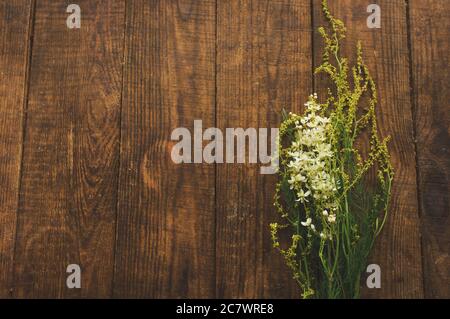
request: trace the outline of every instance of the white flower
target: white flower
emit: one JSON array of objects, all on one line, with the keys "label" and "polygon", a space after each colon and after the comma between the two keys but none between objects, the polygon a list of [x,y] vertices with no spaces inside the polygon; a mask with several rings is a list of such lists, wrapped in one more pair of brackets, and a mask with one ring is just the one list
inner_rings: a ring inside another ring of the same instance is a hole
[{"label": "white flower", "polygon": [[313,224],[310,225],[311,230],[315,231],[315,225]]},{"label": "white flower", "polygon": [[329,216],[328,217],[328,221],[331,223],[335,223],[336,219],[336,215],[331,215]]},{"label": "white flower", "polygon": [[317,126],[317,122],[314,120],[313,120],[309,122],[308,121],[307,126],[310,128],[315,128]]},{"label": "white flower", "polygon": [[329,142],[332,127],[329,124],[330,118],[316,114],[322,107],[317,100],[317,95],[312,94],[306,104],[306,111],[304,116],[295,118],[295,132],[290,151],[288,153],[289,158],[288,163],[289,175],[288,182],[292,190],[296,193],[297,201],[302,203],[309,202],[309,198],[313,197],[317,201],[321,202],[326,207],[333,207],[336,192],[339,187],[330,171],[330,162],[334,156],[332,146]]},{"label": "white flower", "polygon": [[298,193],[297,196],[298,196],[298,200],[296,201],[304,202],[308,202],[308,200],[306,198],[312,193],[309,190],[305,192],[304,191],[302,188]]},{"label": "white flower", "polygon": [[324,233],[322,232],[321,231],[320,236],[322,239],[326,239],[327,237],[328,236]]},{"label": "white flower", "polygon": [[327,217],[328,216],[328,212],[329,211],[325,210],[322,212],[323,216]]},{"label": "white flower", "polygon": [[309,227],[311,225],[312,221],[312,219],[310,218],[306,218],[308,219],[304,222],[301,222],[302,225],[306,227]]}]

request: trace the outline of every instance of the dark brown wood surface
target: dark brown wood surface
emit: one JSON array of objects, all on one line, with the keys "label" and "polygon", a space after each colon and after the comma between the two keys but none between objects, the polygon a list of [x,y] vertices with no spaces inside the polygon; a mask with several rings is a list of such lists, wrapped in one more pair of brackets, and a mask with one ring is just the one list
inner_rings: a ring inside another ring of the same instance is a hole
[{"label": "dark brown wood surface", "polygon": [[411,31],[412,81],[413,91],[412,95],[415,114],[415,131],[417,142],[418,186],[421,217],[422,245],[425,298],[449,298],[450,294],[449,273],[450,266],[449,189],[450,146],[449,129],[450,125],[449,110],[450,92],[449,88],[450,78],[448,70],[450,63],[450,52],[449,39],[450,21],[449,2],[444,0],[413,0],[410,4],[409,12]]},{"label": "dark brown wood surface", "polygon": [[191,164],[174,164],[171,159],[171,131],[179,126],[193,130],[194,119],[202,119],[204,127],[214,127],[215,113],[215,2],[210,0],[194,1],[142,1],[128,1],[124,69],[124,88],[122,111],[120,166],[114,293],[114,297],[145,297],[200,298],[214,295],[215,261],[215,213],[215,174],[213,165]]},{"label": "dark brown wood surface", "polygon": [[[312,90],[311,71],[311,49],[310,6],[308,2],[274,1],[218,1],[217,55],[217,127],[225,132],[226,128],[266,128],[277,127],[281,119],[281,112],[283,108],[288,111],[298,110]],[[299,294],[284,261],[272,247],[268,225],[274,218],[272,200],[274,191],[275,177],[270,175],[260,175],[260,166],[253,164],[240,165],[232,164],[217,165],[217,240],[217,298],[244,297],[298,297]]]},{"label": "dark brown wood surface", "polygon": [[16,230],[20,174],[22,154],[24,118],[24,111],[28,89],[29,46],[33,12],[31,1],[1,1],[0,6],[0,143],[0,297],[4,298],[10,295],[10,288],[13,284],[13,260],[16,237]]},{"label": "dark brown wood surface", "polygon": [[[323,23],[320,0],[122,0],[108,1],[80,0],[76,2],[81,8],[81,29],[68,29],[66,25],[68,0],[1,1],[0,6],[0,297],[23,298],[52,297],[87,297],[192,298],[196,297],[299,298],[298,291],[281,256],[272,249],[267,224],[277,217],[272,205],[275,176],[261,175],[258,164],[174,164],[171,159],[171,131],[182,126],[193,132],[194,120],[202,120],[203,128],[268,128],[279,126],[281,109],[299,111],[311,92],[323,92],[327,83],[312,75],[313,66],[318,64],[322,45],[315,29]],[[450,1],[444,0],[329,0],[332,12],[346,23],[349,32],[343,48],[345,54],[352,55],[357,39],[362,41],[365,58],[379,87],[378,121],[383,135],[392,135],[391,151],[396,173],[389,219],[370,260],[382,268],[382,289],[364,290],[365,298],[449,298],[449,146],[448,89]],[[82,270],[82,289],[66,288],[66,266],[79,263]],[[367,5],[378,2],[381,8],[382,24],[380,29],[367,28]]]},{"label": "dark brown wood surface", "polygon": [[[14,259],[14,280],[12,288],[14,297],[105,297],[110,295],[113,271],[115,220],[119,150],[119,133],[124,10],[123,1],[79,1],[84,17],[82,28],[70,30],[66,27],[65,20],[67,16],[65,1],[37,1],[35,11],[28,98],[16,240]],[[85,278],[82,289],[66,289],[66,267],[70,264],[78,264],[82,267]]]}]

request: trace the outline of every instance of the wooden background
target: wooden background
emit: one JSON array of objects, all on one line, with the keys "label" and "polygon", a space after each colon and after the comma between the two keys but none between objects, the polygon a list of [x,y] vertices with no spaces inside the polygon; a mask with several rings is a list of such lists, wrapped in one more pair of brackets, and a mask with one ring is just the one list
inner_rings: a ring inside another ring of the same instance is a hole
[{"label": "wooden background", "polygon": [[[298,111],[311,91],[324,92],[324,81],[312,77],[312,69],[319,62],[322,44],[316,30],[323,22],[319,0],[119,0],[111,1],[89,0],[0,0],[0,296],[5,298],[70,297],[192,297],[299,298],[298,291],[280,255],[271,248],[267,224],[276,217],[272,204],[275,176],[261,176],[256,165],[218,164],[173,164],[170,158],[172,129],[184,126],[192,129],[194,119],[203,119],[203,127],[278,127],[282,108]],[[443,0],[330,0],[331,10],[348,26],[345,54],[353,54],[355,41],[362,39],[366,59],[379,87],[380,104],[378,114],[383,135],[392,134],[391,151],[396,173],[390,217],[371,259],[382,268],[382,288],[363,293],[370,298],[449,298],[449,65],[450,1]],[[82,265],[82,289],[66,289],[66,265],[74,263]],[[66,5],[75,2],[81,6],[81,29],[66,28]],[[368,29],[366,7],[377,2],[382,8],[382,29]]]}]

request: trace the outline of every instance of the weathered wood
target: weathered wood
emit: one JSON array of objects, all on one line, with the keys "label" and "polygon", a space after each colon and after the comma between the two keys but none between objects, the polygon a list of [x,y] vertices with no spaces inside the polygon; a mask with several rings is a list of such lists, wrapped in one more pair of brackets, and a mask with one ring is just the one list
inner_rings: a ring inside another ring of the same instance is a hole
[{"label": "weathered wood", "polygon": [[201,119],[205,128],[214,126],[215,76],[215,2],[210,0],[194,1],[183,0],[159,1],[143,1],[128,1],[127,18],[125,79],[122,113],[122,132],[118,222],[114,297],[214,297],[215,249],[215,218],[214,213],[215,191],[214,165],[200,164],[175,164],[171,159],[171,148],[176,142],[170,142],[172,129],[186,127],[193,131],[194,119]]},{"label": "weathered wood", "polygon": [[[377,112],[378,122],[382,136],[392,135],[392,140],[389,146],[393,164],[396,173],[392,193],[389,216],[384,229],[377,241],[375,249],[369,262],[380,265],[382,273],[382,289],[364,290],[364,297],[391,298],[423,298],[420,228],[417,199],[415,157],[412,114],[411,110],[410,79],[406,5],[403,0],[380,0],[375,2],[381,6],[382,29],[369,29],[366,23],[368,2],[363,0],[339,0],[329,2],[332,13],[345,22],[348,31],[343,50],[343,55],[354,58],[357,40],[362,41],[365,60],[378,86],[379,102]],[[314,19],[316,27],[325,24],[321,10],[321,0],[315,0],[314,5]],[[315,34],[315,65],[320,62],[321,46],[320,36]],[[363,276],[363,287],[365,287],[365,276]]]},{"label": "weathered wood", "polygon": [[[311,92],[311,29],[309,1],[244,1],[218,1],[217,58],[217,125],[223,132],[227,128],[264,128],[279,127],[281,110],[298,110]],[[273,205],[273,195],[276,177],[260,175],[259,165],[245,164],[219,164],[217,168],[217,297],[273,298],[288,297],[299,297],[299,290],[281,255],[273,249],[269,234],[269,224],[278,218]]]},{"label": "weathered wood", "polygon": [[32,1],[1,1],[0,6],[0,298],[7,298],[10,294],[10,288],[13,282],[13,259],[16,228],[19,187],[23,134],[23,117],[27,91],[26,81],[29,57],[30,29],[32,18]]},{"label": "weathered wood", "polygon": [[449,170],[450,166],[449,141],[449,125],[448,105],[450,98],[450,92],[449,88],[450,76],[448,70],[450,63],[449,47],[450,13],[450,2],[443,0],[409,0],[411,35],[412,69],[414,97],[415,120],[417,139],[419,186],[421,209],[422,239],[422,247],[424,271],[424,286],[426,298],[450,298],[449,277],[450,260],[449,253],[450,249],[449,242],[450,238],[449,225]]},{"label": "weathered wood", "polygon": [[[82,16],[81,30],[66,28],[68,2],[44,0],[0,1],[0,297],[228,297],[299,298],[299,291],[281,256],[272,248],[267,225],[278,217],[271,203],[276,177],[260,175],[260,165],[240,164],[174,164],[171,159],[171,131],[179,126],[193,130],[193,120],[202,119],[204,128],[267,128],[279,126],[281,109],[299,111],[313,89],[312,64],[319,64],[322,44],[317,32],[312,39],[311,28],[324,24],[319,0],[184,0],[124,1],[79,0]],[[382,289],[364,290],[364,297],[405,298],[448,298],[449,233],[448,228],[449,141],[448,132],[448,43],[450,2],[446,0],[329,0],[332,12],[346,23],[349,32],[343,49],[353,60],[356,40],[362,40],[364,56],[379,87],[378,119],[383,136],[392,135],[390,147],[396,172],[390,215],[370,261],[382,267]],[[66,266],[72,262],[82,266],[82,290],[66,289]],[[368,29],[366,7],[373,2],[381,5],[382,29]],[[322,94],[330,83],[316,77],[314,90]]]},{"label": "weathered wood", "polygon": [[[82,15],[81,29],[68,29],[66,25],[66,1],[37,1],[32,54],[27,123],[25,135],[15,261],[15,297],[107,297],[111,295],[119,147],[120,98],[121,86],[121,66],[124,24],[124,1],[78,1]],[[82,289],[67,289],[66,284],[66,267],[71,263],[79,264],[82,269]]]}]

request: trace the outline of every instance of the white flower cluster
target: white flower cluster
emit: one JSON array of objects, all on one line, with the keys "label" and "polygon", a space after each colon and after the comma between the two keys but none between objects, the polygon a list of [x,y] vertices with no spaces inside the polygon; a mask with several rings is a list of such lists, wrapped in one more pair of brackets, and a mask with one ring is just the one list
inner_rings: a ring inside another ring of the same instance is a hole
[{"label": "white flower cluster", "polygon": [[[314,200],[314,207],[321,207],[325,209],[324,214],[325,219],[330,223],[334,223],[336,219],[335,214],[329,214],[328,211],[335,211],[335,196],[337,189],[335,178],[331,174],[331,164],[333,157],[333,153],[329,142],[331,127],[329,118],[321,116],[317,114],[321,107],[317,100],[317,95],[313,95],[305,105],[306,109],[305,116],[298,119],[295,123],[295,139],[288,155],[290,159],[288,166],[290,174],[289,184],[291,189],[295,191],[297,201],[305,204]],[[310,218],[301,225],[308,227],[315,231],[315,227]]]}]

